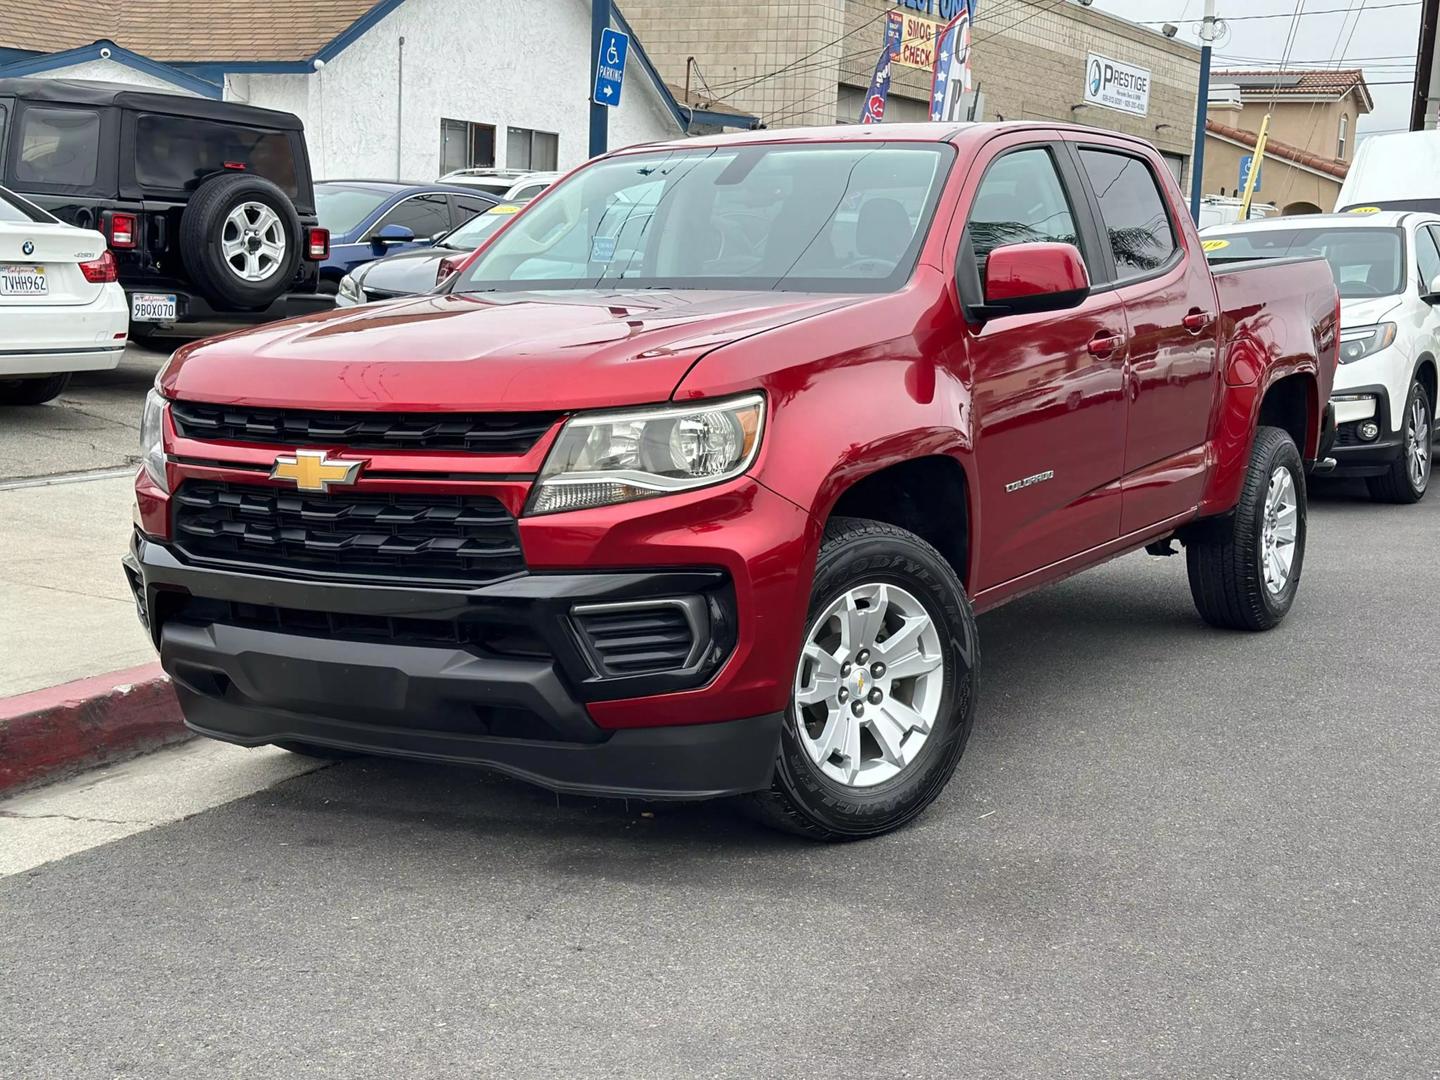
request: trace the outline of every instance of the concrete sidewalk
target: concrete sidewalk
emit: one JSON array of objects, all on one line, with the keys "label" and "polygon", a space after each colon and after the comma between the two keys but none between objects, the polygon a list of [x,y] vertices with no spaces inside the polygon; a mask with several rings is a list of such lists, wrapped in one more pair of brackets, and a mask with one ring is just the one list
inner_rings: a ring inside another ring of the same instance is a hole
[{"label": "concrete sidewalk", "polygon": [[0,698],[153,662],[157,656],[138,620],[120,564],[131,533],[132,478],[128,470],[122,475],[0,490],[0,593],[4,598],[0,629]]}]

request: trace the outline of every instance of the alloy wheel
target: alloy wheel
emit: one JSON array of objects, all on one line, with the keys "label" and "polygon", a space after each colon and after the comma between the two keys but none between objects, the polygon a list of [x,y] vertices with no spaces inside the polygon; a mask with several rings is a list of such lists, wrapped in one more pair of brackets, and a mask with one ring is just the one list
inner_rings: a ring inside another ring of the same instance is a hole
[{"label": "alloy wheel", "polygon": [[851,588],[829,605],[808,629],[792,695],[800,740],[812,762],[829,779],[850,787],[870,787],[897,777],[916,760],[939,716],[945,673],[940,634],[933,618],[913,594],[894,584],[874,583]]},{"label": "alloy wheel", "polygon": [[1424,394],[1418,391],[1412,402],[1408,418],[1406,434],[1406,452],[1408,477],[1415,492],[1423,492],[1427,485],[1431,467],[1432,439],[1428,409]]},{"label": "alloy wheel", "polygon": [[248,200],[236,206],[226,218],[221,234],[221,247],[226,262],[236,277],[248,282],[261,282],[273,276],[284,263],[287,243],[283,221],[268,205]]},{"label": "alloy wheel", "polygon": [[1298,497],[1294,480],[1289,469],[1280,465],[1272,473],[1267,492],[1262,533],[1262,566],[1267,590],[1273,595],[1282,594],[1290,582],[1298,535]]}]

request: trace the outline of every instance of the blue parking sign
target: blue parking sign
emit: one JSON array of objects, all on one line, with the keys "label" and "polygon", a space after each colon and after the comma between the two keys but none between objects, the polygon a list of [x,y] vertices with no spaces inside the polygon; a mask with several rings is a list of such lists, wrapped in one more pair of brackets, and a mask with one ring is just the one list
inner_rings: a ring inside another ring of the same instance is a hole
[{"label": "blue parking sign", "polygon": [[596,65],[596,77],[592,100],[598,104],[610,107],[619,106],[629,42],[628,35],[606,27],[602,33]]},{"label": "blue parking sign", "polygon": [[[1241,155],[1239,166],[1239,183],[1238,192],[1243,193],[1249,178],[1250,171],[1254,165],[1254,154]],[[1263,178],[1263,163],[1256,172],[1254,191],[1260,191]]]}]

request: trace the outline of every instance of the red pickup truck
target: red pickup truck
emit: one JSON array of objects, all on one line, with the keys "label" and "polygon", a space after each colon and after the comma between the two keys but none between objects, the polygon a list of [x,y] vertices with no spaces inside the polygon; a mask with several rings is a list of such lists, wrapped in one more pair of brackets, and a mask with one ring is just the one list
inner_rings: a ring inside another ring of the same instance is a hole
[{"label": "red pickup truck", "polygon": [[1256,630],[1277,625],[1295,600],[1306,542],[1306,468],[1323,456],[1338,325],[1338,294],[1321,259],[1208,268],[1174,179],[1152,147],[1118,135],[1055,125],[926,125],[770,132],[631,148],[588,163],[517,215],[442,293],[272,325],[179,350],[146,405],[135,534],[126,566],[138,603],[193,729],[234,743],[484,764],[564,792],[660,799],[738,796],[768,821],[823,840],[873,836],[909,820],[934,799],[956,768],[975,716],[980,656],[975,613],[1138,547],[1167,555],[1182,543],[1198,611],[1213,625]]}]

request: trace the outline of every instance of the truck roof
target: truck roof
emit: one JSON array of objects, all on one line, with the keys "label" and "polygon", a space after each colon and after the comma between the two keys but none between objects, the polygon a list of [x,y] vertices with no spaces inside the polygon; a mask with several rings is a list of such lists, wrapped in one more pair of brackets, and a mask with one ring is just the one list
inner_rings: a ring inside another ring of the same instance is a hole
[{"label": "truck roof", "polygon": [[86,80],[12,77],[0,79],[0,97],[14,96],[22,100],[102,107],[118,107],[170,115],[176,115],[283,130],[304,130],[301,121],[294,114],[231,102],[142,90],[126,84]]},{"label": "truck roof", "polygon": [[657,148],[718,147],[755,144],[887,141],[892,142],[957,142],[967,135],[990,137],[1017,131],[1095,133],[1110,138],[1121,138],[1152,149],[1151,144],[1140,138],[1106,130],[1102,131],[1082,125],[1039,121],[999,121],[995,122],[919,122],[870,125],[847,124],[762,130],[690,137],[626,148],[630,150]]}]

